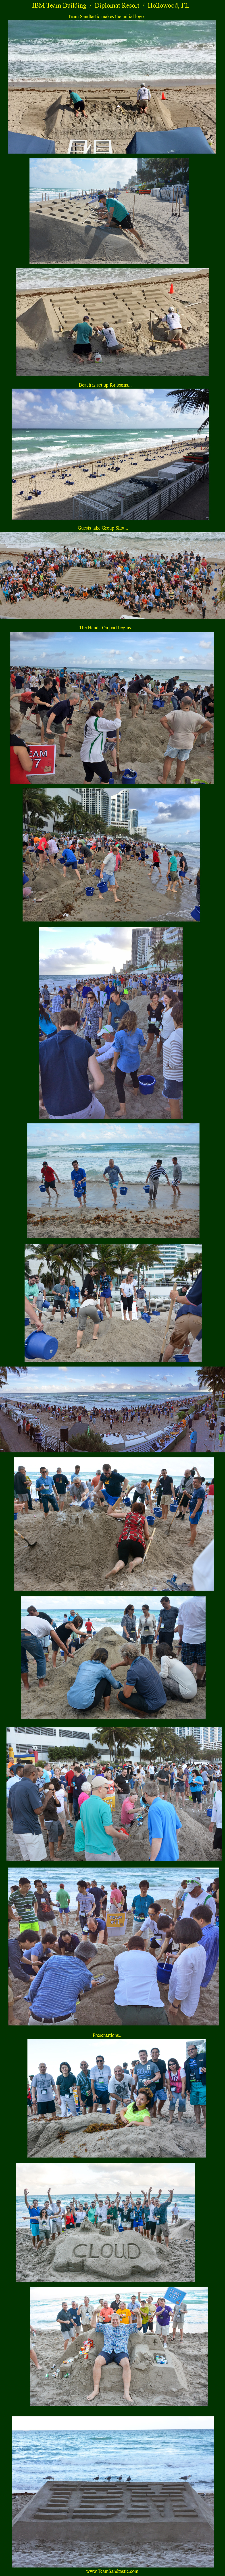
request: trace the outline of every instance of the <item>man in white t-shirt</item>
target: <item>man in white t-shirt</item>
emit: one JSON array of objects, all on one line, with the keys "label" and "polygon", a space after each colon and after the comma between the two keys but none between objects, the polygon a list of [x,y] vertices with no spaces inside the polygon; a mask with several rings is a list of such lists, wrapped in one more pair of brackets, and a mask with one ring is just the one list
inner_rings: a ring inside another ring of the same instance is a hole
[{"label": "man in white t-shirt", "polygon": [[[184,775],[186,765],[200,729],[204,730],[211,730],[211,719],[205,718],[190,701],[186,709],[184,699],[181,707],[175,710],[170,706],[168,713],[161,714],[160,721],[164,728],[169,728],[169,740],[163,766],[163,783],[167,782],[170,775],[172,762],[175,758],[177,763],[175,784],[179,784]],[[160,784],[162,783],[161,774],[159,773]]]},{"label": "man in white t-shirt", "polygon": [[206,1625],[206,1615],[205,1596],[197,1595],[196,1600],[192,1597],[180,1603],[178,1608],[175,1633],[179,1638],[179,1650],[181,1647],[181,1661],[190,1667],[198,1685],[203,1684],[205,1677],[206,1660],[205,1653]]},{"label": "man in white t-shirt", "polygon": [[183,1947],[181,1942],[176,1960],[173,1965],[169,1984],[168,2001],[168,2012],[169,2020],[177,2017],[178,2006],[178,2017],[192,2019],[198,2005],[201,1987],[204,1976],[207,1956],[206,1951],[201,1941],[194,1939],[194,1927],[193,1930],[193,1944]]},{"label": "man in white t-shirt", "polygon": [[151,101],[151,93],[146,84],[142,83],[140,86],[139,90],[137,94],[137,106],[141,106],[144,114],[146,114],[147,108]]},{"label": "man in white t-shirt", "polygon": [[116,1972],[115,2003],[122,2018],[139,2007],[151,2014],[151,2021],[156,2020],[159,2011],[163,2010],[156,1973],[157,1962],[148,1949],[143,1931],[125,1945],[123,1951],[114,1957],[114,1968]]}]

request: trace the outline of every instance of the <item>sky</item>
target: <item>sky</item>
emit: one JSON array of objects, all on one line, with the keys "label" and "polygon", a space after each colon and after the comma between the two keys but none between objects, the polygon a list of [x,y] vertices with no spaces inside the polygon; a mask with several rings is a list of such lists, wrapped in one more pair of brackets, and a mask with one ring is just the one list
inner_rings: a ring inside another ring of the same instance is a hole
[{"label": "sky", "polygon": [[[122,970],[128,957],[131,962],[132,940],[132,930],[125,925],[121,928],[105,931],[97,928],[91,932],[77,929],[68,943],[68,931],[39,930],[39,978],[46,977],[46,968],[54,974],[71,974],[71,959],[76,977],[81,973],[101,975],[114,972],[115,966]],[[175,932],[175,944],[177,936]]]},{"label": "sky", "polygon": [[[61,191],[75,197],[97,195],[99,190],[112,194],[112,185],[115,191],[118,181],[120,197],[124,189],[129,187],[129,178],[135,187],[137,172],[137,158],[129,158],[129,173],[128,175],[126,156],[118,158],[113,154],[113,175],[109,169],[109,156],[95,159],[95,172],[91,161],[91,168],[83,173],[80,162],[75,170],[75,162],[70,155],[70,170],[68,174],[65,158],[57,158],[57,194]],[[36,203],[41,200],[43,190],[47,195],[49,174],[46,169],[46,159],[38,160],[34,157],[30,163],[30,204]],[[52,173],[52,196],[54,196],[56,183],[55,174]]]},{"label": "sky", "polygon": [[[133,1456],[132,1465],[127,1456],[120,1452],[120,1473],[129,1479],[131,1494],[140,1477],[140,1458]],[[86,1457],[82,1450],[81,1467],[81,1479],[84,1472],[91,1484],[92,1477],[102,1465],[102,1456],[96,1456],[90,1461],[90,1452]],[[178,1463],[177,1456],[167,1458],[163,1452],[163,1466],[176,1480],[176,1485],[182,1481],[184,1469]],[[152,1486],[159,1481],[160,1461],[152,1462],[150,1455],[145,1454],[144,1465],[145,1479],[149,1475]],[[205,1485],[211,1482],[213,1464],[198,1456],[198,1474],[203,1476]],[[32,1465],[29,1460],[29,1476],[33,1492],[35,1493],[36,1478],[40,1472],[40,1460],[35,1458]],[[52,1455],[45,1454],[44,1464],[47,1470],[52,1474]],[[75,1472],[76,1460],[76,1455],[74,1450],[74,1457],[69,1457],[69,1468],[70,1476]],[[27,1457],[22,1456],[20,1451],[20,1463],[27,1469]],[[14,1472],[18,1472],[18,1455],[14,1459]],[[193,1461],[193,1479],[196,1471]],[[39,1391],[40,1389],[40,1372],[39,1374]]]},{"label": "sky", "polygon": [[[185,795],[181,790],[164,789],[163,793],[146,789],[136,790],[139,822],[146,823],[147,831],[152,837],[156,829],[163,844],[177,846],[176,837],[174,843],[174,832],[182,835],[183,848],[195,852],[197,844],[200,851],[200,791],[186,789]],[[47,808],[51,803],[55,806],[55,789],[50,787],[47,791]],[[59,789],[66,806],[71,794],[71,789]],[[133,809],[133,790],[129,792],[129,808]]]},{"label": "sky", "polygon": [[109,387],[104,390],[99,387],[94,390],[85,385],[85,389],[62,390],[56,388],[28,388],[17,387],[12,390],[12,430],[71,430],[81,437],[83,428],[85,433],[93,431],[100,436],[130,438],[137,429],[147,442],[149,436],[159,432],[162,438],[164,431],[187,438],[192,433],[207,429],[207,416],[203,415],[201,404],[193,419],[193,412],[187,409],[184,422],[174,408],[176,401],[176,388],[165,391],[146,389],[140,385],[137,390]]},{"label": "sky", "polygon": [[118,1395],[118,1403],[153,1400],[163,1402],[163,1398],[172,1396],[175,1400],[196,1392],[196,1369],[190,1365],[185,1371],[176,1366],[165,1369],[151,1369],[151,1379],[147,1368],[126,1368],[126,1381],[123,1367],[106,1368],[95,1366],[94,1370],[81,1364],[78,1368],[51,1368],[51,1379],[49,1379],[49,1367],[32,1366],[21,1372],[21,1378],[18,1385],[18,1377],[10,1370],[10,1394],[23,1398],[23,1392],[30,1403],[36,1395],[39,1402],[49,1395],[50,1406],[63,1398],[65,1402],[84,1400],[86,1395],[90,1403],[100,1402],[101,1396],[106,1399],[108,1393],[114,1402]]},{"label": "sky", "polygon": [[[41,1163],[49,1132],[42,1121],[42,1134],[40,1138],[38,1123],[30,1122],[27,1129],[27,1147],[28,1153],[40,1154]],[[199,1148],[199,1125],[191,1122],[182,1122],[182,1145],[191,1151],[191,1146]],[[104,1132],[106,1149],[116,1156],[118,1145],[118,1131],[115,1123],[105,1121]],[[161,1159],[165,1148],[165,1123],[154,1121],[153,1141],[154,1145],[154,1160],[161,1152]],[[170,1128],[170,1152],[180,1154],[180,1126],[174,1122]],[[51,1155],[56,1158],[59,1147],[59,1126],[51,1120]],[[87,1152],[87,1129],[84,1121],[79,1120],[79,1146],[81,1154]],[[68,1126],[60,1120],[60,1144],[62,1152],[68,1148]],[[135,1125],[135,1147],[143,1147],[143,1126],[136,1120]],[[74,1130],[71,1122],[70,1140],[72,1147],[71,1160],[75,1150],[75,1123]],[[133,1131],[128,1123],[126,1129],[127,1144],[133,1143]]]},{"label": "sky", "polygon": [[[76,2167],[63,2159],[63,2172],[61,2162],[48,2162],[48,2181],[54,2198],[59,2194],[66,2198],[73,2190],[78,2197],[84,2190],[84,2170],[83,2163],[76,2160]],[[37,2196],[43,2191],[43,2166],[41,2162],[29,2163],[17,2163],[16,2176],[16,2184],[17,2194],[24,2191],[24,2186],[28,2187],[28,2197]],[[195,2165],[190,2162],[182,2162],[182,2167],[171,2159],[169,2163],[169,2187],[173,2187],[175,2192],[192,2194],[194,2207],[195,2189]],[[110,2189],[112,2193],[127,2191],[127,2163],[110,2161]],[[148,2166],[148,2181],[152,2180],[155,2190],[168,2188],[168,2162],[163,2163],[160,2158],[160,2163],[155,2162]],[[143,2182],[143,2162],[138,2160],[133,2164],[129,2157],[129,2187],[139,2193]],[[97,2189],[97,2177],[96,2164],[88,2161],[88,2190]],[[101,2160],[101,2195],[109,2186],[109,2166],[107,2161]]]},{"label": "sky", "polygon": [[[151,627],[150,643],[138,628],[131,631],[109,632],[102,637],[99,632],[66,635],[64,630],[54,629],[53,636],[40,630],[29,635],[27,645],[25,632],[17,633],[16,642],[17,665],[23,670],[28,658],[28,667],[41,669],[62,667],[72,673],[93,671],[107,674],[117,671],[123,676],[135,670],[146,672],[146,661],[152,676],[173,677],[175,660],[175,676],[201,684],[213,678],[213,633],[190,634],[189,628],[182,630],[182,637],[155,634]],[[15,638],[14,631],[10,638],[11,666],[15,666]],[[160,807],[164,814],[164,804]]]}]

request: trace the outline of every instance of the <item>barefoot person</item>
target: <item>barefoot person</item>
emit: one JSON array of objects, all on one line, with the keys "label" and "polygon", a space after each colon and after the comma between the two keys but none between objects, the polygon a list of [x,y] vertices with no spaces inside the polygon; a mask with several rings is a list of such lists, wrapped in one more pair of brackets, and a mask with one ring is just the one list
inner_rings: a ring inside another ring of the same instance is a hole
[{"label": "barefoot person", "polygon": [[136,2331],[137,2326],[141,2327],[142,2320],[139,2306],[133,2324],[131,2318],[131,2310],[126,2311],[125,2317],[119,2294],[110,2306],[107,2322],[103,2317],[99,2319],[97,2331],[101,2332],[104,2325],[104,2336],[103,2351],[96,2357],[93,2368],[93,2389],[88,2398],[88,2403],[93,2402],[99,2394],[102,2368],[112,2365],[121,2368],[123,2380],[124,2396],[128,2404],[132,2402],[129,2395],[131,2374],[128,2352],[128,2336]]}]

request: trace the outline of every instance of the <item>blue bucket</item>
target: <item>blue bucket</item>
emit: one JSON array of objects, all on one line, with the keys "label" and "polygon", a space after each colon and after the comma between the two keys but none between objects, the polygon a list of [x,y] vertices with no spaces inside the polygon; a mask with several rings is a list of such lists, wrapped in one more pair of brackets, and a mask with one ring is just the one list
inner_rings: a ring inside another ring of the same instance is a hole
[{"label": "blue bucket", "polygon": [[88,888],[87,886],[86,889],[86,899],[88,899],[93,898],[93,894],[94,890],[93,887]]},{"label": "blue bucket", "polygon": [[120,1195],[122,1196],[126,1196],[127,1194],[127,1188],[128,1187],[120,1185]]},{"label": "blue bucket", "polygon": [[58,1347],[58,1341],[54,1338],[48,1337],[45,1333],[33,1331],[29,1335],[25,1347],[25,1358],[30,1358],[34,1360],[41,1358],[42,1361],[47,1361],[55,1357]]},{"label": "blue bucket", "polygon": [[39,1185],[41,1194],[42,1193],[45,1192],[45,1183],[43,1182]]},{"label": "blue bucket", "polygon": [[143,1075],[138,1075],[138,1081],[140,1090],[143,1095],[148,1095],[153,1092],[154,1086],[155,1088],[156,1077],[147,1076]]}]

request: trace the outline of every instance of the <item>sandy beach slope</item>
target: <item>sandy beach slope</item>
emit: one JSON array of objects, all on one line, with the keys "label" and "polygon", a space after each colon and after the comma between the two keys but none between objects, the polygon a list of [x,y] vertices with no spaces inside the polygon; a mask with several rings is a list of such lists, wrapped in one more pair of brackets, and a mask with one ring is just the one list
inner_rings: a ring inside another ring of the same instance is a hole
[{"label": "sandy beach slope", "polygon": [[[72,135],[77,155],[82,154],[86,137],[92,152],[95,139],[99,151],[107,152],[110,137],[113,152],[126,151],[141,123],[142,111],[137,113],[137,84],[128,80],[128,84],[84,83],[85,116],[74,117],[69,102],[69,88],[56,83],[54,91],[51,84],[10,84],[8,94],[8,125],[11,132],[24,132],[55,141],[55,153],[67,152]],[[216,146],[216,80],[199,82],[164,83],[164,103],[161,94],[155,88],[151,90],[151,104],[144,124],[147,131],[161,131],[166,134],[177,127],[179,142],[179,127],[195,125],[201,128],[215,152]]]},{"label": "sandy beach slope", "polygon": [[[152,194],[143,194],[121,182],[120,200],[133,221],[134,207],[134,232],[129,235],[115,222],[114,226],[98,219],[97,208],[91,200],[69,196],[70,181],[68,176],[68,199],[63,204],[47,197],[49,174],[46,169],[46,201],[30,204],[30,264],[41,261],[67,262],[93,259],[101,266],[112,266],[116,259],[117,267],[124,266],[134,268],[145,260],[167,262],[173,255],[187,265],[189,261],[189,212],[183,197],[179,211],[180,179],[178,186],[177,215],[175,213],[177,190],[176,182],[173,213],[172,202],[160,200]],[[80,173],[80,186],[86,182]]]},{"label": "sandy beach slope", "polygon": [[[119,741],[119,770],[110,771],[110,739],[109,744],[109,772],[112,782],[122,781],[124,769],[130,768],[134,776],[134,783],[157,786],[163,784],[163,769],[168,750],[169,734],[169,714],[167,730],[162,724],[160,712],[148,700],[145,713],[138,700],[138,711],[133,713],[127,697],[122,702],[121,727]],[[61,752],[58,732],[56,736],[55,786],[73,788],[84,784],[84,767],[81,752],[85,724],[92,695],[90,683],[90,698],[84,700],[79,708],[75,704]],[[186,785],[213,784],[213,730],[207,731],[198,721],[193,747],[185,764]],[[17,736],[30,747],[41,745],[41,727],[33,709],[20,709],[19,696],[11,689],[11,717]],[[177,755],[175,751],[171,759],[169,785],[174,788],[176,781]],[[112,713],[111,702],[103,688],[102,693],[105,715]],[[71,681],[71,696],[75,685],[76,663],[76,635],[74,641],[74,677]],[[146,673],[150,668],[149,642],[146,636]],[[101,898],[97,897],[96,909],[103,918],[100,908]],[[127,862],[123,861],[122,878],[124,883]],[[114,920],[114,901],[111,897],[111,914]],[[139,867],[142,891],[142,871]],[[55,737],[52,726],[51,741]],[[86,911],[86,898],[82,909]]]},{"label": "sandy beach slope", "polygon": [[[163,2407],[183,2404],[200,2407],[208,2404],[208,2335],[185,2335],[181,2348],[178,2334],[173,2347],[167,2344],[167,2360],[165,2370],[157,2366],[156,2355],[161,2358],[162,2346],[159,2334],[130,2341],[128,2352],[131,2369],[130,2397],[134,2405]],[[83,2406],[93,2387],[93,2367],[95,2359],[103,2348],[103,2338],[93,2332],[93,2350],[86,2365],[79,2357],[79,2348],[82,2344],[82,2329],[76,2353],[71,2343],[68,2348],[70,2367],[66,2376],[64,2366],[64,2347],[60,2329],[56,2334],[49,2329],[35,2334],[35,2353],[40,2365],[38,2373],[30,2360],[30,2406]],[[98,2408],[116,2404],[125,2409],[122,2374],[120,2369],[115,2383],[115,2366],[102,2370]],[[56,2367],[60,2375],[55,2380],[53,2373]]]},{"label": "sandy beach slope", "polygon": [[[39,1590],[46,1589],[51,1581],[52,1590],[69,1587],[76,1577],[76,1586],[86,1589],[90,1582],[93,1590],[98,1588],[100,1567],[102,1585],[116,1593],[124,1590],[124,1567],[121,1559],[120,1572],[114,1575],[112,1570],[116,1557],[116,1540],[120,1533],[120,1523],[105,1514],[100,1517],[104,1527],[103,1537],[99,1525],[99,1512],[86,1514],[68,1507],[65,1513],[43,1517],[38,1510],[32,1512],[32,1543],[27,1535],[28,1515],[20,1516],[15,1526],[14,1549],[14,1588],[24,1588],[29,1557],[32,1552],[32,1578]],[[214,1513],[208,1521],[203,1515],[197,1526],[194,1549],[190,1545],[186,1522],[158,1522],[154,1525],[153,1538],[141,1568],[141,1585],[148,1598],[148,1585],[153,1581],[159,1591],[170,1584],[174,1571],[181,1586],[185,1583],[192,1589],[192,1564],[214,1534]],[[140,1563],[132,1569],[132,1586],[134,1593],[140,1590]]]},{"label": "sandy beach slope", "polygon": [[[68,922],[82,924],[86,919],[86,899],[93,900],[92,925],[97,921],[99,908],[94,876],[82,871],[68,871],[65,880],[62,871],[57,865],[55,873],[49,866],[39,871],[25,852],[24,867],[29,886],[23,894],[23,919],[49,924]],[[117,900],[117,922],[136,922],[141,918],[141,923],[164,923],[171,920],[175,924],[189,920],[196,897],[193,869],[192,883],[186,878],[177,890],[172,902],[165,884],[153,876],[150,883],[150,871],[148,865],[140,866],[138,860],[124,859],[122,870],[117,872],[116,882]],[[110,887],[104,901],[104,918],[107,924],[114,920],[114,899]],[[93,898],[86,897],[86,887],[93,885]],[[157,1344],[150,1355],[158,1357]]]}]

